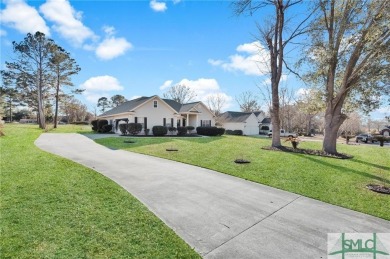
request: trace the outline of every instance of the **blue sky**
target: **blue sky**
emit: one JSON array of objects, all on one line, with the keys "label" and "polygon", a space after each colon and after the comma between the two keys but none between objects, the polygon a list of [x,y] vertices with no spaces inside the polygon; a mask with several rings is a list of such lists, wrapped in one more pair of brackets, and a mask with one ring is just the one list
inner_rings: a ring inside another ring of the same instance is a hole
[{"label": "blue sky", "polygon": [[[98,98],[103,96],[110,97],[115,94],[121,94],[129,99],[139,96],[162,95],[166,88],[177,83],[185,84],[197,92],[197,99],[205,101],[209,95],[221,93],[228,99],[224,110],[239,110],[234,97],[245,91],[252,91],[261,96],[257,86],[267,81],[266,69],[262,63],[267,60],[266,50],[259,52],[260,43],[256,41],[257,30],[255,21],[260,21],[266,14],[266,10],[257,13],[253,16],[234,16],[230,1],[188,1],[184,0],[166,1],[74,1],[58,0],[36,1],[6,0],[1,2],[1,22],[0,26],[1,44],[1,62],[12,59],[12,41],[21,41],[28,32],[42,31],[70,53],[76,59],[82,70],[73,80],[75,86],[86,89],[82,96],[77,96],[92,110]],[[305,85],[286,73],[283,84],[297,92]]]}]

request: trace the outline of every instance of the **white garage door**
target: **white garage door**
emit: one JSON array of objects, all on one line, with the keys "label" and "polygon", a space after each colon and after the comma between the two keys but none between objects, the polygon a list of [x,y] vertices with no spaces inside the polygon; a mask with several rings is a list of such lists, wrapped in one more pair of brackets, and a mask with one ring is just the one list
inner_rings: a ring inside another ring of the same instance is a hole
[{"label": "white garage door", "polygon": [[259,127],[257,126],[248,126],[244,128],[244,132],[242,132],[246,135],[258,135],[259,133]]}]

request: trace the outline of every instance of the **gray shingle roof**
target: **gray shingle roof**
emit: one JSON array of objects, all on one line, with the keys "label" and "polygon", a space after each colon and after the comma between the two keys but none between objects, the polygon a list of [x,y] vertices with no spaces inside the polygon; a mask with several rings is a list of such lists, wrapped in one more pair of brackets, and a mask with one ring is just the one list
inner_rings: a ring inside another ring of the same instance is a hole
[{"label": "gray shingle roof", "polygon": [[199,103],[200,102],[194,102],[192,103],[182,104],[180,110],[180,112],[189,112],[193,107]]},{"label": "gray shingle roof", "polygon": [[266,124],[270,124],[271,122],[271,118],[264,118],[261,122],[261,123]]},{"label": "gray shingle roof", "polygon": [[222,122],[245,122],[252,113],[253,112],[238,112],[228,111],[220,115],[218,120]]},{"label": "gray shingle roof", "polygon": [[125,102],[122,104],[108,111],[107,111],[100,115],[101,116],[106,116],[113,115],[117,114],[131,111],[135,108],[153,97],[153,96],[151,97],[142,97]]},{"label": "gray shingle roof", "polygon": [[[108,116],[132,111],[135,108],[145,102],[156,96],[152,96],[150,97],[142,97],[132,100],[126,102],[118,106],[111,109],[111,110],[107,111],[99,116]],[[165,102],[177,112],[187,112],[191,110],[195,105],[199,103],[200,102],[196,102],[185,104],[181,104],[173,100],[169,99],[161,99]]]}]

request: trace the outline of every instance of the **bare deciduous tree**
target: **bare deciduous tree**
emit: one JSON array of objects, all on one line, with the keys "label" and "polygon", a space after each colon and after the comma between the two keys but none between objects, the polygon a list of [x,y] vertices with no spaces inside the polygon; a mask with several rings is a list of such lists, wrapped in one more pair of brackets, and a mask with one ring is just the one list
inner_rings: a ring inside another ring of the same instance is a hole
[{"label": "bare deciduous tree", "polygon": [[260,110],[260,106],[257,100],[258,100],[258,98],[253,92],[249,91],[246,91],[235,97],[236,102],[239,104],[241,112],[251,112],[258,111]]},{"label": "bare deciduous tree", "polygon": [[196,93],[189,87],[184,85],[178,84],[177,85],[171,86],[163,95],[164,98],[171,99],[182,104],[185,103],[187,103],[191,101],[196,97]]},{"label": "bare deciduous tree", "polygon": [[260,1],[244,0],[240,0],[235,2],[234,6],[236,14],[239,15],[248,10],[251,14],[259,9],[270,7],[272,8],[274,13],[273,18],[268,20],[269,21],[262,26],[258,26],[260,34],[259,40],[269,49],[269,63],[272,94],[272,102],[271,117],[273,130],[272,139],[272,146],[275,147],[281,146],[280,135],[280,117],[279,110],[280,106],[279,101],[279,85],[282,75],[283,67],[288,67],[284,59],[285,48],[290,41],[300,35],[306,32],[305,24],[311,15],[307,16],[299,22],[295,29],[292,29],[290,34],[286,36],[286,19],[285,14],[291,7],[302,2],[302,0],[264,0]]},{"label": "bare deciduous tree", "polygon": [[223,107],[227,101],[227,96],[221,93],[217,93],[215,94],[209,95],[207,98],[207,104],[209,109],[217,116],[219,116]]}]

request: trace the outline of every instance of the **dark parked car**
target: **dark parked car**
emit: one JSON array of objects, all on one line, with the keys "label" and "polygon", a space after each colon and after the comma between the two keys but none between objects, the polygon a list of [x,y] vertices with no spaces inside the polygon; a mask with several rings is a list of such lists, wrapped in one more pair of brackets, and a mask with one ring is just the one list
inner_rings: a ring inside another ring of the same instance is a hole
[{"label": "dark parked car", "polygon": [[370,141],[373,143],[374,143],[374,140],[371,134],[358,134],[360,135],[356,136],[356,142],[357,142],[361,141],[366,143]]}]

